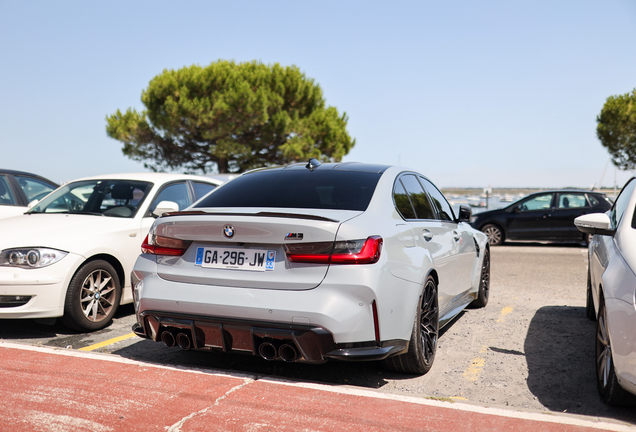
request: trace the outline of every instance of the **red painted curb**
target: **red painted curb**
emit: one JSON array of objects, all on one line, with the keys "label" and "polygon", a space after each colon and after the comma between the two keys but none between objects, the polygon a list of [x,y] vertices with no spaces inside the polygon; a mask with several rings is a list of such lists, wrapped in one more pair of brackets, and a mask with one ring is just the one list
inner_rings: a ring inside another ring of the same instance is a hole
[{"label": "red painted curb", "polygon": [[389,398],[322,390],[314,386],[305,386],[202,371],[184,370],[126,361],[116,358],[65,351],[59,353],[27,347],[21,349],[0,346],[0,431],[182,431],[360,431],[534,431],[597,431],[609,424],[564,424],[555,419],[547,421],[456,409],[439,402],[416,403]]}]

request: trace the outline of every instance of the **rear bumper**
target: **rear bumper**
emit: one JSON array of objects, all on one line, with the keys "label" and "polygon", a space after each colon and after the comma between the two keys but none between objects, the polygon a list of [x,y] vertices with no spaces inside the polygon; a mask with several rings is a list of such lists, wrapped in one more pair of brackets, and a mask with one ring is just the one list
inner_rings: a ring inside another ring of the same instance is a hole
[{"label": "rear bumper", "polygon": [[366,361],[381,360],[390,356],[404,352],[408,349],[408,342],[403,340],[385,341],[378,344],[374,341],[336,344],[330,332],[321,327],[296,325],[283,325],[279,323],[263,322],[204,316],[180,315],[158,311],[145,311],[140,314],[140,324],[133,325],[133,331],[137,336],[159,342],[163,341],[168,346],[179,345],[182,349],[213,350],[259,355],[267,360],[278,360],[308,363],[322,363],[330,359],[350,361]]}]

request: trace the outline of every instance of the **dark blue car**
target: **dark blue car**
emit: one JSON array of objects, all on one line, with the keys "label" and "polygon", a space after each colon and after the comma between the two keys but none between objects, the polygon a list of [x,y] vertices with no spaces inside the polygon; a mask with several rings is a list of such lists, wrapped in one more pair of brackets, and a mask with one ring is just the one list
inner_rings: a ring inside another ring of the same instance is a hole
[{"label": "dark blue car", "polygon": [[589,235],[583,234],[575,227],[573,222],[575,218],[584,214],[604,212],[610,209],[611,203],[603,193],[576,189],[542,191],[531,194],[504,208],[478,213],[471,218],[471,225],[487,234],[490,245],[499,245],[508,240],[545,240],[589,242]]}]

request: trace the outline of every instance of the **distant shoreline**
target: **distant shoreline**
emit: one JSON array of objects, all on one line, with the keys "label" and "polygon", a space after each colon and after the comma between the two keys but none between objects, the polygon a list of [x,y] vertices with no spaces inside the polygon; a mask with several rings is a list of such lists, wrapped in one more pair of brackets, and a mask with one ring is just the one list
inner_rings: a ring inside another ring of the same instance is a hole
[{"label": "distant shoreline", "polygon": [[[493,188],[489,196],[502,195],[525,195],[539,191],[545,190],[562,189],[574,189],[589,190],[589,188],[579,188],[570,187],[566,188]],[[484,188],[440,188],[444,195],[448,195],[471,196],[484,194]],[[613,188],[606,188],[604,187],[599,189],[595,189],[595,191],[599,191],[608,195],[609,196],[613,195],[614,191]],[[617,195],[620,191],[620,188],[617,188]]]}]

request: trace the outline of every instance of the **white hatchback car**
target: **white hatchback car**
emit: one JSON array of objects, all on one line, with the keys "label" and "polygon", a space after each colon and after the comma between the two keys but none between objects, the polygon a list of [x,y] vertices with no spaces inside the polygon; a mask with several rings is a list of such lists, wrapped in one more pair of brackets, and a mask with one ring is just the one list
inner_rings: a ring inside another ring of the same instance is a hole
[{"label": "white hatchback car", "polygon": [[469,226],[470,209],[464,206],[457,217],[443,195],[424,175],[397,167],[356,163],[321,164],[313,158],[309,163],[251,171],[227,183],[193,205],[188,211],[165,215],[155,221],[133,270],[133,294],[138,323],[132,328],[137,335],[180,348],[246,353],[273,360],[319,363],[329,360],[385,360],[388,368],[421,375],[430,369],[435,355],[439,329],[469,305],[482,308],[488,302],[490,266],[487,236]]},{"label": "white hatchback car", "polygon": [[588,249],[588,275],[586,312],[589,319],[597,319],[596,344],[596,374],[598,390],[603,401],[610,404],[621,405],[634,403],[636,391],[636,242],[636,177],[626,183],[609,212],[583,215],[575,219],[574,223],[582,232],[594,235]]},{"label": "white hatchback car", "polygon": [[109,324],[119,304],[131,302],[130,275],[142,241],[157,216],[164,212],[182,210],[223,182],[206,177],[155,173],[101,175],[77,180],[60,187],[34,206],[26,214],[0,220],[0,318],[50,318],[61,317],[66,326],[81,331],[94,331]]}]

